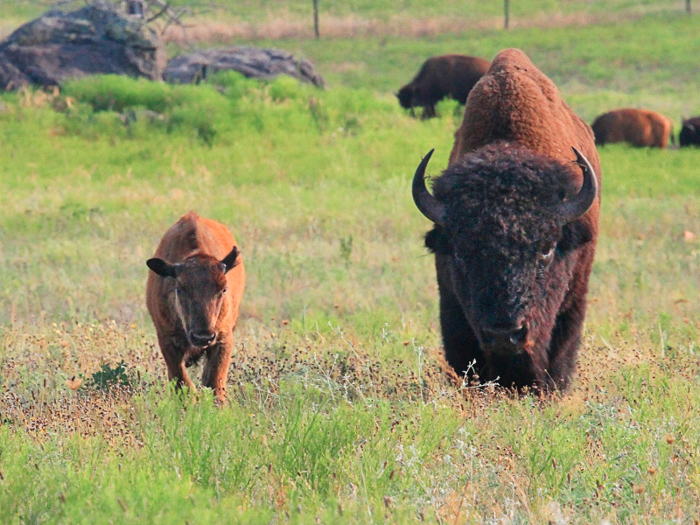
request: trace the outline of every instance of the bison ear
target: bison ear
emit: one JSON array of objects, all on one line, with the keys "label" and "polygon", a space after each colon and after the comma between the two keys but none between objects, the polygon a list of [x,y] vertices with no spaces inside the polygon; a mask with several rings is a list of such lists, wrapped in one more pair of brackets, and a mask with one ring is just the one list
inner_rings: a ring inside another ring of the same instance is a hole
[{"label": "bison ear", "polygon": [[240,252],[237,246],[234,246],[230,253],[222,260],[220,261],[224,266],[224,273],[226,273],[233,268],[239,264],[240,262],[239,258]]},{"label": "bison ear", "polygon": [[448,237],[438,225],[425,235],[425,245],[433,254],[448,255],[453,255],[453,250]]},{"label": "bison ear", "polygon": [[574,221],[564,226],[562,230],[562,238],[556,247],[563,253],[567,253],[576,249],[593,240],[594,235],[590,226],[580,221]]},{"label": "bison ear", "polygon": [[155,273],[160,276],[165,277],[170,277],[175,278],[177,274],[178,265],[170,264],[163,260],[159,258],[150,258],[146,263],[149,268]]}]

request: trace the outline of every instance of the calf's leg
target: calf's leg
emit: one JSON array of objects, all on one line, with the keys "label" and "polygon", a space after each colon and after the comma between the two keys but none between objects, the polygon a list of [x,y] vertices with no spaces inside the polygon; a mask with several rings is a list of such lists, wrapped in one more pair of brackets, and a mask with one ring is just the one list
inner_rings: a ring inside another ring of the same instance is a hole
[{"label": "calf's leg", "polygon": [[177,342],[177,338],[168,336],[163,334],[158,334],[159,345],[167,367],[169,382],[176,378],[177,382],[176,387],[181,390],[185,386],[193,392],[196,390],[194,385],[187,372],[184,359],[186,349],[181,347]]},{"label": "calf's leg", "polygon": [[231,360],[233,347],[233,335],[229,334],[223,337],[212,347],[208,350],[206,363],[203,370],[202,381],[203,386],[208,387],[213,389],[215,398],[222,402],[226,400],[226,386],[227,376]]},{"label": "calf's leg", "polygon": [[184,386],[188,388],[193,392],[196,390],[195,386],[187,372],[184,360],[182,358],[178,359],[174,359],[165,352],[163,354],[168,370],[168,377],[170,382],[174,379],[177,379],[176,387],[181,390]]}]

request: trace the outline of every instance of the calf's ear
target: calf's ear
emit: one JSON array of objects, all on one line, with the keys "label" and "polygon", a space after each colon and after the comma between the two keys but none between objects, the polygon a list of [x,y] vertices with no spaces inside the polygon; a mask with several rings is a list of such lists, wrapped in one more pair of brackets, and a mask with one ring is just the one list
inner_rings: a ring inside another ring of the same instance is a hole
[{"label": "calf's ear", "polygon": [[170,264],[163,260],[159,258],[150,258],[146,263],[149,268],[155,273],[163,277],[171,277],[175,279],[177,271],[176,265]]},{"label": "calf's ear", "polygon": [[239,258],[240,252],[237,246],[234,246],[230,253],[222,260],[220,262],[224,265],[225,269],[224,268],[224,273],[226,273],[233,268],[239,264],[240,262]]}]

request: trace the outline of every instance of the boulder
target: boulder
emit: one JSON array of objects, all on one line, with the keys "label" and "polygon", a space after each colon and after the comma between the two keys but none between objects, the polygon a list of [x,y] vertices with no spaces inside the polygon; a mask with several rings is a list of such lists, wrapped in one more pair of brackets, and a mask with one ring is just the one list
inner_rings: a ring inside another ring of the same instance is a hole
[{"label": "boulder", "polygon": [[282,50],[240,46],[236,47],[207,49],[177,56],[169,61],[163,75],[166,82],[183,84],[197,82],[214,72],[226,70],[235,70],[250,78],[271,79],[281,74],[288,75],[321,88],[325,85],[323,78],[308,61],[296,58],[288,52]]},{"label": "boulder", "polygon": [[161,80],[166,60],[165,51],[157,33],[145,24],[142,19],[126,15],[105,3],[89,5],[78,10],[66,13],[58,10],[49,11],[41,17],[22,26],[0,43],[0,90],[14,90],[26,85],[49,86],[59,85],[66,80],[93,74],[117,74]]}]

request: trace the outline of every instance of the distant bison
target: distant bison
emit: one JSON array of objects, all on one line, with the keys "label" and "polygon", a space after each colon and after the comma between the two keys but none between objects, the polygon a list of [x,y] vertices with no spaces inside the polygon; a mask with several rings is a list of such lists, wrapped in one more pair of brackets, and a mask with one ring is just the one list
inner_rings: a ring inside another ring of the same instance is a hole
[{"label": "distant bison", "polygon": [[233,336],[245,283],[245,272],[235,239],[226,227],[219,223],[199,216],[192,211],[185,215],[165,233],[152,259],[146,261],[150,270],[147,285],[147,306],[155,326],[160,347],[167,366],[169,379],[177,379],[177,387],[187,386],[194,391],[194,385],[185,368],[194,364],[204,355],[206,359],[201,383],[206,387],[212,388],[217,399],[222,402],[226,397],[226,381],[233,348]]},{"label": "distant bison", "polygon": [[627,108],[609,112],[599,116],[593,121],[592,128],[595,135],[596,144],[601,145],[612,143],[626,142],[637,147],[650,147],[665,148],[670,140],[674,142],[673,136],[672,121],[668,118],[656,112],[638,109]]},{"label": "distant bison", "polygon": [[400,89],[397,94],[400,104],[403,108],[413,110],[414,107],[424,107],[422,119],[435,117],[435,104],[447,96],[450,96],[461,104],[465,104],[470,91],[489,68],[490,62],[481,58],[462,55],[446,55],[430,58],[425,61],[416,77],[408,84]]},{"label": "distant bison", "polygon": [[413,199],[418,208],[435,226],[426,236],[425,245],[434,253],[440,299],[440,320],[446,359],[459,375],[476,373],[483,380],[494,381],[506,387],[529,388],[545,391],[567,388],[576,365],[586,307],[586,297],[598,233],[600,163],[590,128],[563,102],[555,85],[520,50],[511,49],[501,52],[469,96],[462,125],[456,133],[449,167],[434,181],[434,196],[426,189],[424,177],[430,154],[420,163],[413,180]]},{"label": "distant bison", "polygon": [[679,144],[681,147],[692,146],[700,146],[700,117],[693,117],[688,119],[683,119],[682,128],[679,135]]}]

